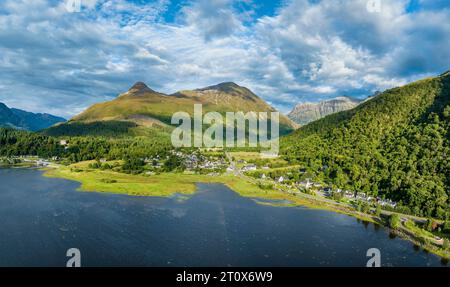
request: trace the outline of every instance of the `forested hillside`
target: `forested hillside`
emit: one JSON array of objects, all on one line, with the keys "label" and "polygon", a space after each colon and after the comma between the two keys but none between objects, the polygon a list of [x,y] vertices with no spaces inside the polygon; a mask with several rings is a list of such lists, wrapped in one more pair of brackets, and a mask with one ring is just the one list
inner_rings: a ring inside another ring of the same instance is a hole
[{"label": "forested hillside", "polygon": [[0,127],[7,127],[25,130],[36,131],[47,128],[57,123],[65,122],[66,120],[63,118],[44,113],[33,113],[25,111],[18,109],[8,107],[4,104],[0,102]]},{"label": "forested hillside", "polygon": [[[131,137],[115,138],[98,136],[74,137],[59,138],[23,131],[0,128],[0,156],[25,156],[34,155],[45,158],[58,157],[63,159],[70,163],[103,158],[110,160],[118,160],[130,158],[143,158],[157,156],[165,156],[172,148],[169,137],[154,136],[150,137]],[[61,139],[67,144],[61,145]]]},{"label": "forested hillside", "polygon": [[331,115],[310,124],[283,139],[281,144],[283,156],[292,163],[299,163],[309,168],[309,174],[332,184],[337,187],[392,199],[400,203],[404,212],[425,216],[432,216],[440,218],[450,218],[449,198],[450,194],[450,71],[438,77],[425,79],[402,87],[389,90],[351,110]]}]

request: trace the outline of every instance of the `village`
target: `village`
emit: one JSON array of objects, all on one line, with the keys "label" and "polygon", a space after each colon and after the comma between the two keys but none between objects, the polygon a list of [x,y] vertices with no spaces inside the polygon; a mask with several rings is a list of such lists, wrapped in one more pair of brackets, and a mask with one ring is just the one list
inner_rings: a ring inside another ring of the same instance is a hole
[{"label": "village", "polygon": [[[379,197],[373,197],[362,192],[358,192],[336,188],[333,189],[330,185],[314,181],[310,178],[298,181],[292,180],[292,170],[282,175],[271,177],[270,174],[271,168],[268,164],[258,165],[247,161],[243,159],[238,159],[235,161],[226,153],[212,149],[203,150],[201,149],[193,149],[188,151],[172,151],[171,153],[179,160],[179,164],[185,174],[203,174],[211,176],[217,176],[224,173],[233,174],[255,179],[259,182],[276,187],[293,194],[304,193],[324,198],[334,199],[341,198],[355,202],[363,202],[371,204],[376,204],[394,210],[398,203]],[[46,159],[30,156],[17,156],[13,157],[6,157],[0,158],[0,165],[15,165],[15,166],[44,168],[49,167],[53,164],[58,164],[60,159],[57,157]],[[163,157],[158,156],[143,158],[145,165],[145,174],[149,176],[162,172],[166,161],[168,160],[169,156]],[[67,148],[68,144],[67,140],[61,140],[60,144]],[[305,168],[298,168],[296,171],[301,174],[305,173]],[[100,165],[109,162],[105,159],[99,159]],[[259,176],[255,178],[255,174]]]},{"label": "village", "polygon": [[[325,198],[335,199],[338,198],[343,198],[349,201],[360,202],[364,202],[370,204],[375,204],[392,209],[396,209],[397,203],[388,199],[384,199],[380,197],[373,197],[362,192],[357,192],[349,190],[345,190],[338,188],[333,188],[329,185],[314,181],[310,178],[306,178],[305,180],[297,181],[292,180],[292,171],[287,172],[283,175],[273,177],[273,178],[268,175],[271,168],[266,165],[260,166],[260,167],[253,163],[247,163],[247,161],[240,159],[242,160],[237,161],[238,165],[242,165],[239,171],[244,174],[251,176],[253,171],[261,171],[260,173],[256,173],[260,181],[277,186],[282,187],[290,192],[295,194],[302,193],[306,193]],[[300,168],[296,171],[301,174],[305,173],[305,169]],[[232,169],[230,164],[229,170]]]}]

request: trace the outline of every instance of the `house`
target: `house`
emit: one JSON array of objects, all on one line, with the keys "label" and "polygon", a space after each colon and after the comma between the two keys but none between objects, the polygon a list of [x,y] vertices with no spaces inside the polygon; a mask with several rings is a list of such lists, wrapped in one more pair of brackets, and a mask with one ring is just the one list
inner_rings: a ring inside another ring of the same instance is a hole
[{"label": "house", "polygon": [[46,167],[50,165],[50,163],[46,161],[42,160],[38,160],[36,163],[37,166],[40,167]]},{"label": "house", "polygon": [[212,177],[220,176],[220,174],[215,172],[213,173],[209,173],[208,176],[214,176]]},{"label": "house", "polygon": [[68,145],[68,141],[66,140],[60,140],[60,145],[63,146],[67,146]]},{"label": "house", "polygon": [[284,177],[282,176],[280,176],[277,181],[280,183],[284,182]]},{"label": "house", "polygon": [[254,164],[250,164],[248,165],[243,167],[242,170],[245,171],[255,171],[257,168],[258,167]]},{"label": "house", "polygon": [[313,186],[313,183],[309,180],[311,179],[306,179],[305,181],[301,181],[299,184],[306,189],[308,189]]},{"label": "house", "polygon": [[325,195],[326,196],[331,196],[332,192],[332,188],[328,187],[326,187],[322,189],[322,191]]},{"label": "house", "polygon": [[347,198],[352,198],[354,197],[354,193],[351,191],[348,190],[344,191],[344,196]]}]

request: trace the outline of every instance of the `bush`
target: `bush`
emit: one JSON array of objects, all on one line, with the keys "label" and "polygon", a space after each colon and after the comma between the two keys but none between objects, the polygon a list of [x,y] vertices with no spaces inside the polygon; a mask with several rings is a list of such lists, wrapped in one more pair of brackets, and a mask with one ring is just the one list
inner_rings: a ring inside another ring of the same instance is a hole
[{"label": "bush", "polygon": [[107,163],[106,163],[101,166],[101,170],[107,170],[112,169],[112,166]]},{"label": "bush", "polygon": [[448,250],[450,249],[450,243],[449,239],[445,238],[444,237],[443,248],[443,249]]},{"label": "bush", "polygon": [[176,171],[184,171],[186,168],[184,164],[182,159],[175,155],[170,155],[168,159],[165,161],[163,166],[163,170],[167,172]]},{"label": "bush", "polygon": [[437,223],[431,219],[428,219],[426,224],[425,229],[430,232],[434,231],[437,226]]},{"label": "bush", "polygon": [[[398,212],[404,214],[412,215],[413,214],[410,209],[411,208],[409,208],[405,206],[398,206],[394,209]],[[418,215],[420,214],[415,214]]]},{"label": "bush", "polygon": [[389,218],[388,223],[389,227],[393,229],[398,229],[396,228],[400,227],[401,222],[400,217],[398,214],[392,214]]},{"label": "bush", "polygon": [[107,184],[113,183],[117,183],[117,180],[111,179],[101,179],[100,181],[104,183],[109,183]]},{"label": "bush", "polygon": [[91,163],[87,166],[92,169],[97,169],[101,168],[101,163],[99,161],[95,161],[97,162]]},{"label": "bush", "polygon": [[375,216],[379,217],[381,214],[381,205],[377,205],[375,213]]},{"label": "bush", "polygon": [[139,158],[127,158],[125,161],[124,165],[122,166],[122,170],[128,173],[139,173],[143,171],[144,169],[145,161]]},{"label": "bush", "polygon": [[359,212],[363,211],[362,210],[362,205],[361,201],[358,201],[357,204],[356,210]]},{"label": "bush", "polygon": [[266,184],[259,182],[258,185],[258,187],[264,190],[269,190],[273,189],[274,185],[273,187],[273,184]]},{"label": "bush", "polygon": [[336,201],[341,201],[343,197],[343,194],[338,192],[332,192],[331,198]]},{"label": "bush", "polygon": [[366,202],[363,202],[362,205],[362,212],[367,213],[368,213],[370,209],[370,205]]}]

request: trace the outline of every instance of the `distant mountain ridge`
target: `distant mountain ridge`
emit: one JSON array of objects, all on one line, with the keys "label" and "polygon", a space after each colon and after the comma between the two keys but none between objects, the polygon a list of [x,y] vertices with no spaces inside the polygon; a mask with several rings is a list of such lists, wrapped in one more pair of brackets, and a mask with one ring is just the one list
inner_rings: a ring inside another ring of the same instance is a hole
[{"label": "distant mountain ridge", "polygon": [[359,105],[363,101],[358,99],[347,97],[339,97],[327,100],[316,103],[301,103],[295,106],[293,110],[287,116],[293,121],[301,125],[305,125],[309,123],[322,118],[328,115],[339,112],[349,110]]},{"label": "distant mountain ridge", "polygon": [[58,123],[67,121],[63,118],[44,113],[33,113],[18,109],[14,108],[9,108],[4,104],[0,102],[0,126],[32,131],[36,131],[40,130],[45,129]]},{"label": "distant mountain ridge", "polygon": [[[144,82],[137,82],[126,92],[111,101],[95,104],[70,120],[67,124],[47,130],[47,134],[56,135],[64,134],[76,124],[79,126],[95,123],[104,123],[108,121],[116,121],[115,125],[122,125],[125,123],[132,123],[140,128],[144,127],[148,128],[157,127],[165,128],[170,127],[172,115],[177,112],[183,111],[193,115],[194,104],[202,104],[204,113],[214,111],[223,114],[227,112],[247,112],[251,111],[258,112],[275,112],[276,110],[248,89],[231,82],[222,83],[204,88],[192,90],[182,90],[170,95],[158,92],[150,88]],[[280,114],[280,133],[285,134],[296,129],[296,124],[284,115]]]}]

